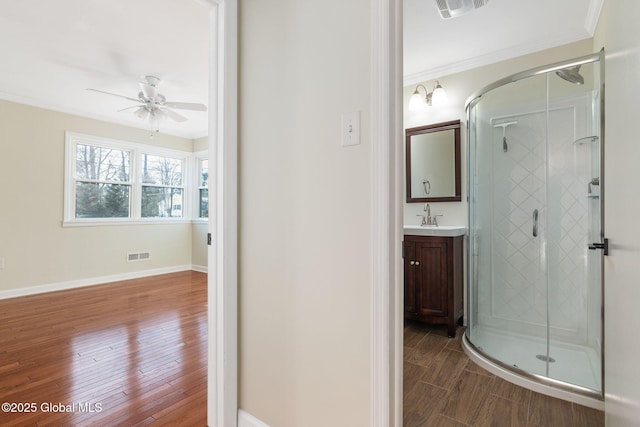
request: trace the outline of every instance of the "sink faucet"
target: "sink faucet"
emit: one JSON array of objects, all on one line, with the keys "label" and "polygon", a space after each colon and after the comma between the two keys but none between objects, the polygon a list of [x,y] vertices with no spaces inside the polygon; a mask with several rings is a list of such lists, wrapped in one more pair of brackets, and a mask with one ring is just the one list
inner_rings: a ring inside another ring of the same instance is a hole
[{"label": "sink faucet", "polygon": [[433,217],[433,221],[432,225],[435,225],[433,226],[438,227],[437,217],[442,216],[443,216],[442,214],[438,214]]},{"label": "sink faucet", "polygon": [[420,225],[432,225],[432,219],[430,209],[430,205],[427,203],[426,202],[423,209],[425,213],[426,211],[426,222],[423,214],[423,224]]},{"label": "sink faucet", "polygon": [[422,220],[420,226],[425,226],[427,225],[427,221],[426,220],[425,215],[421,214],[418,214],[415,216],[422,217]]}]

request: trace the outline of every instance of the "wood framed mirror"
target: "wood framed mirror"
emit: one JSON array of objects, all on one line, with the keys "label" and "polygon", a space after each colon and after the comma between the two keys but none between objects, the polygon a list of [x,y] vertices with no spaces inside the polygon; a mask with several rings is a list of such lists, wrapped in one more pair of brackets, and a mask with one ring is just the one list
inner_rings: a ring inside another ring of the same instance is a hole
[{"label": "wood framed mirror", "polygon": [[461,124],[460,120],[456,120],[418,127],[410,128],[405,130],[406,146],[406,179],[407,203],[441,202],[450,201],[461,201],[461,167],[460,138]]}]

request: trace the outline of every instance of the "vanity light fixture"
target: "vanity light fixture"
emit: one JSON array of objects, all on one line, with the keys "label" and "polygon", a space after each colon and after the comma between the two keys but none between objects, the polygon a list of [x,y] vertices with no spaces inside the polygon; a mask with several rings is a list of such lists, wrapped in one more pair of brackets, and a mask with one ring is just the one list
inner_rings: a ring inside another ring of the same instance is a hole
[{"label": "vanity light fixture", "polygon": [[[447,94],[438,81],[436,81],[432,92],[429,92],[425,86],[421,84],[418,84],[411,97],[409,103],[409,111],[419,111],[424,103],[428,106],[440,106],[447,102]],[[424,89],[426,95],[423,100],[418,88]]]}]

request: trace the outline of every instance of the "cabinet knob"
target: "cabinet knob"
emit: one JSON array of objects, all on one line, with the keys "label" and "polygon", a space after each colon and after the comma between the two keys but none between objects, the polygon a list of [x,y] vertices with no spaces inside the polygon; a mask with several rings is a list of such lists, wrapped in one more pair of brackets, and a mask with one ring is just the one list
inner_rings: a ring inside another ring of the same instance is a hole
[{"label": "cabinet knob", "polygon": [[414,261],[410,261],[410,265],[413,265],[411,266],[415,265],[416,262]]},{"label": "cabinet knob", "polygon": [[415,265],[418,266],[420,265],[420,262],[419,261],[415,261]]}]

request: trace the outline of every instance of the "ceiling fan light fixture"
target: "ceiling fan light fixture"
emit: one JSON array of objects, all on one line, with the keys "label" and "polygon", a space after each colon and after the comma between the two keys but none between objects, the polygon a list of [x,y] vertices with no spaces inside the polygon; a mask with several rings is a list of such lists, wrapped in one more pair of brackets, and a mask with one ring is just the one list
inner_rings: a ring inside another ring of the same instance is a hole
[{"label": "ceiling fan light fixture", "polygon": [[142,106],[138,108],[134,113],[136,117],[144,121],[145,120],[149,117],[150,111],[144,106]]},{"label": "ceiling fan light fixture", "polygon": [[164,95],[158,92],[158,86],[161,82],[159,78],[154,76],[144,76],[142,81],[139,82],[140,90],[137,95],[138,99],[119,94],[96,89],[88,88],[87,90],[104,94],[132,101],[138,104],[133,106],[124,108],[117,111],[123,111],[138,107],[132,112],[138,119],[149,122],[153,131],[158,132],[160,121],[164,120],[168,118],[176,122],[186,122],[188,118],[172,110],[174,109],[206,112],[207,108],[206,105],[200,103],[186,102],[178,102],[168,101]]}]

